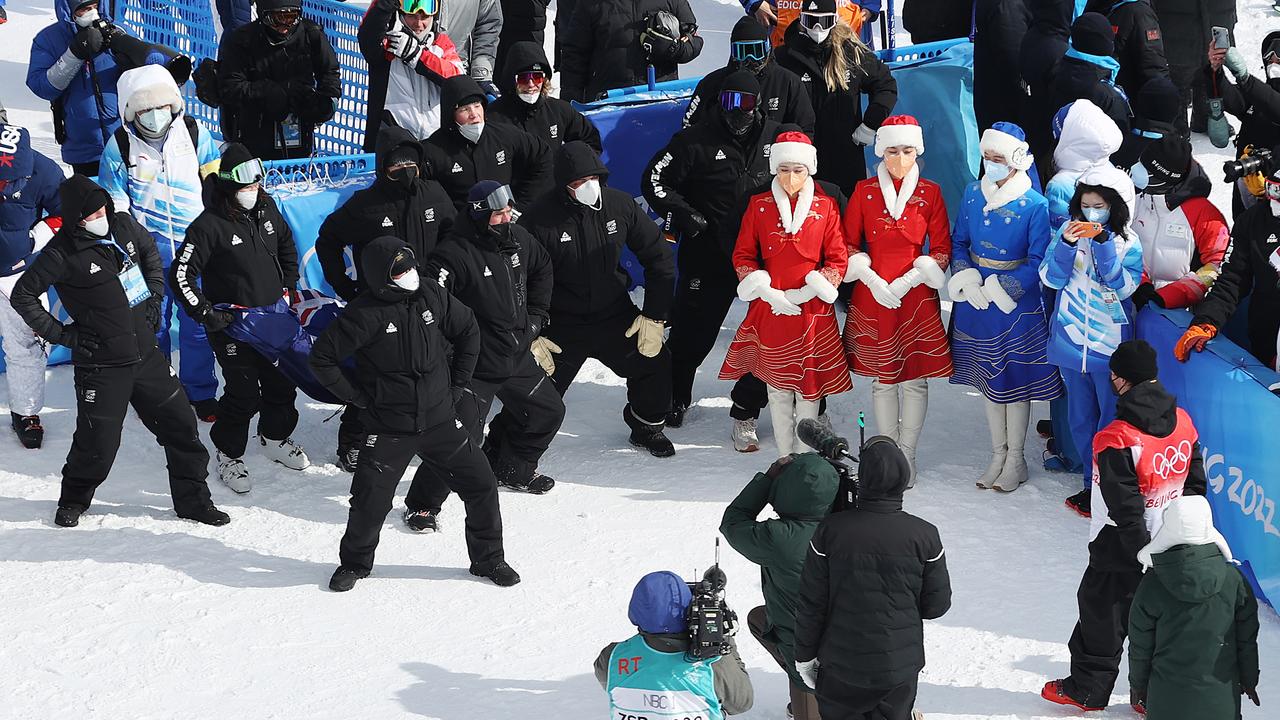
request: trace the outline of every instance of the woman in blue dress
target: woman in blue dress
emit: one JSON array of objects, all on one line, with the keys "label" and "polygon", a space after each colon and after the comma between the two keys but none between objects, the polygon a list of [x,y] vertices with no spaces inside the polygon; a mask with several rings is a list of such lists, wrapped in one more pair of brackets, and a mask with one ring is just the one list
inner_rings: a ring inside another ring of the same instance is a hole
[{"label": "woman in blue dress", "polygon": [[952,276],[947,289],[953,301],[950,338],[954,370],[950,383],[972,386],[984,394],[992,447],[992,459],[985,473],[977,481],[977,487],[1012,492],[1027,480],[1028,471],[1023,452],[1032,401],[1055,399],[1063,390],[1057,368],[1048,363],[1046,349],[1049,333],[1038,272],[1049,240],[1047,201],[1033,189],[1027,171],[1033,162],[1022,129],[1011,123],[999,122],[983,133],[980,145],[986,175],[966,188],[952,238]]}]

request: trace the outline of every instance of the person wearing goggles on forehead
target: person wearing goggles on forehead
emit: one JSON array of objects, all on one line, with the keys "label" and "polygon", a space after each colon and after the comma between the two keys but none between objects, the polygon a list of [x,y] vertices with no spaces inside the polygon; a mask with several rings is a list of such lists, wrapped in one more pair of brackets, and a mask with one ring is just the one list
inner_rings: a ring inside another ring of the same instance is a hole
[{"label": "person wearing goggles on forehead", "polygon": [[209,435],[216,449],[218,478],[236,493],[248,493],[252,486],[249,471],[242,459],[249,439],[249,424],[255,413],[259,418],[255,443],[266,458],[297,471],[310,465],[306,452],[289,437],[297,424],[296,386],[250,344],[237,341],[225,332],[228,326],[239,321],[246,310],[257,309],[286,312],[290,293],[296,292],[298,277],[298,254],[292,235],[274,200],[262,189],[263,165],[245,146],[232,142],[223,152],[219,172],[209,180],[208,206],[192,223],[168,275],[184,313],[204,326],[222,372],[224,387],[216,420]]},{"label": "person wearing goggles on forehead", "polygon": [[[799,18],[803,4],[800,0],[784,0],[780,3],[776,0],[739,0],[747,14],[756,23],[771,33],[768,37],[773,47],[780,47],[784,42],[786,29]],[[880,12],[880,0],[836,0],[836,11],[841,19],[853,29],[855,34],[860,33],[863,25],[866,21]],[[970,17],[969,12],[965,12],[965,32],[968,32]]]},{"label": "person wearing goggles on forehead", "polygon": [[[371,573],[382,527],[392,507],[397,485],[415,454],[459,496],[466,508],[465,533],[471,575],[485,577],[500,586],[515,586],[521,578],[505,561],[497,482],[482,452],[457,416],[455,407],[471,383],[480,347],[480,334],[473,312],[433,281],[420,277],[418,261],[411,248],[392,236],[377,237],[361,250],[359,279],[368,289],[351,302],[315,342],[309,360],[317,379],[339,399],[360,408],[369,433],[352,483],[349,515],[339,554],[340,562],[328,585],[334,592],[345,592]],[[403,519],[412,531],[425,531],[427,485],[424,475],[416,475],[406,495]],[[354,371],[346,371],[341,364],[353,359]]]},{"label": "person wearing goggles on forehead", "polygon": [[[448,240],[440,245],[426,263],[424,280],[443,288],[474,311],[480,332],[480,353],[469,388],[459,395],[456,413],[474,441],[482,446],[499,484],[518,491],[544,495],[556,482],[536,471],[539,460],[554,438],[564,417],[565,404],[535,357],[542,327],[547,323],[553,282],[549,255],[528,231],[512,222],[511,189],[489,180],[479,182],[469,191],[467,213],[460,218]],[[418,468],[429,488],[424,498],[426,516],[420,519],[432,529],[450,488],[428,467]],[[496,396],[508,412],[503,422],[491,424],[487,439],[483,427]]]},{"label": "person wearing goggles on forehead", "polygon": [[445,79],[466,73],[466,65],[460,57],[453,41],[438,24],[439,0],[373,0],[362,20],[358,32],[360,50],[368,65],[369,88],[364,147],[365,152],[375,152],[380,128],[385,124],[406,128],[415,138],[425,138],[441,126],[441,85]]},{"label": "person wearing goggles on forehead", "polygon": [[559,42],[562,46],[556,63],[561,73],[561,97],[567,100],[592,101],[601,97],[609,90],[647,83],[648,69],[652,68],[656,80],[660,82],[678,79],[678,66],[697,59],[703,47],[703,38],[697,35],[697,20],[687,0],[601,0],[594,2],[579,0]]},{"label": "person wearing goggles on forehead", "polygon": [[1280,367],[1280,246],[1275,239],[1280,236],[1280,170],[1273,170],[1265,181],[1263,198],[1236,219],[1232,232],[1232,240],[1221,266],[1218,278],[1209,289],[1202,303],[1197,306],[1190,326],[1175,347],[1175,354],[1180,361],[1187,361],[1192,350],[1202,351],[1208,342],[1217,335],[1235,313],[1240,300],[1247,295],[1251,297],[1247,320],[1249,351],[1264,365],[1274,368]]},{"label": "person wearing goggles on forehead", "polygon": [[726,76],[738,70],[750,71],[759,81],[761,112],[764,117],[780,124],[795,123],[807,134],[812,134],[814,125],[813,107],[803,89],[798,76],[771,62],[772,56],[767,30],[752,18],[744,17],[734,25],[730,39],[730,56],[728,64],[709,73],[698,83],[684,116],[683,126],[687,128],[713,116],[711,109],[717,104],[720,85]]},{"label": "person wearing goggles on forehead", "polygon": [[[867,46],[860,42],[852,28],[836,16],[836,0],[804,0],[799,20],[786,29],[784,45],[775,52],[778,64],[799,77],[812,106],[815,117],[814,144],[817,149],[821,178],[836,183],[845,194],[850,193],[855,183],[866,178],[864,147],[874,142],[876,130],[891,113],[897,99],[897,85],[888,67]],[[867,96],[867,110],[862,110],[863,95]]]},{"label": "person wearing goggles on forehead", "polygon": [[218,55],[222,120],[225,141],[243,143],[255,157],[270,160],[308,157],[313,153],[315,129],[332,118],[341,92],[338,61],[334,50],[323,29],[315,22],[302,16],[300,0],[258,0],[258,20],[223,35]]},{"label": "person wearing goggles on forehead", "polygon": [[764,118],[758,107],[760,86],[753,74],[745,69],[722,76],[714,119],[680,131],[652,158],[643,174],[642,192],[653,211],[664,219],[668,232],[679,238],[678,266],[679,283],[671,315],[672,408],[667,417],[667,425],[680,428],[691,405],[695,373],[710,352],[733,300],[738,281],[730,257],[730,249],[720,243],[721,230],[733,205],[750,189],[769,179],[769,150],[778,132],[778,123]]},{"label": "person wearing goggles on forehead", "polygon": [[509,48],[498,82],[503,95],[490,104],[487,110],[488,117],[497,122],[509,123],[540,139],[554,151],[564,143],[579,140],[588,144],[598,152],[602,151],[601,137],[594,125],[568,102],[551,96],[552,69],[540,44],[520,41]]},{"label": "person wearing goggles on forehead", "polygon": [[[1254,76],[1242,52],[1236,48],[1210,47],[1206,72],[1209,91],[1210,113],[1208,124],[1210,138],[1216,147],[1228,147],[1230,129],[1223,113],[1233,115],[1240,123],[1235,142],[1238,154],[1244,155],[1248,148],[1271,148],[1280,144],[1280,30],[1268,34],[1261,43],[1262,76]],[[1239,219],[1244,211],[1256,203],[1261,203],[1262,176],[1256,174],[1238,179],[1233,190],[1233,219]],[[1235,78],[1235,83],[1230,82],[1224,69]]]}]

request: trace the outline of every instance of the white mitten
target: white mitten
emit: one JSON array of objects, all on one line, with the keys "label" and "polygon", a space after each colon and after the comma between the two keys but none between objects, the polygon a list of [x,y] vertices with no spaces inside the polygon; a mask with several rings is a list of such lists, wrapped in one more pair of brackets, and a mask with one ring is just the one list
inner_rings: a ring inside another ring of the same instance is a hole
[{"label": "white mitten", "polygon": [[771,278],[768,272],[761,270],[756,270],[745,276],[739,283],[737,290],[737,294],[740,299],[747,302],[759,298],[762,290],[771,286]]},{"label": "white mitten", "polygon": [[983,284],[982,291],[986,298],[997,306],[1003,313],[1008,314],[1012,313],[1017,307],[1017,303],[1009,295],[999,282],[1000,276],[993,274],[987,277]]},{"label": "white mitten", "polygon": [[817,290],[807,285],[799,288],[787,290],[783,293],[786,299],[796,305],[800,306],[817,296]]},{"label": "white mitten", "polygon": [[814,290],[818,298],[829,304],[834,303],[838,297],[838,293],[837,289],[823,274],[816,270],[812,270],[807,273],[805,279],[805,287],[810,288]]},{"label": "white mitten", "polygon": [[976,268],[968,268],[953,275],[947,285],[947,291],[952,300],[958,302],[962,301],[969,302],[975,309],[984,310],[988,307],[990,302],[982,290],[982,275]]},{"label": "white mitten", "polygon": [[869,256],[864,252],[858,252],[849,257],[847,269],[843,281],[850,282],[862,280],[865,274],[870,271],[871,263]]}]

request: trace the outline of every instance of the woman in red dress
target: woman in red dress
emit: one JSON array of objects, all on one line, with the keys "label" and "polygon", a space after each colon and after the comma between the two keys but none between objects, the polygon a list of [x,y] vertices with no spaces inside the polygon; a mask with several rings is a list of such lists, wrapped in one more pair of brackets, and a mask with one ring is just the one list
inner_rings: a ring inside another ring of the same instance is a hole
[{"label": "woman in red dress", "polygon": [[849,256],[842,237],[840,211],[834,199],[815,191],[816,151],[808,136],[797,131],[780,134],[771,149],[770,167],[775,176],[769,191],[752,196],[744,215],[732,258],[740,282],[737,290],[739,298],[752,303],[727,353],[719,378],[736,380],[749,372],[766,383],[776,445],[781,457],[803,448],[794,435],[798,420],[817,417],[820,398],[852,389],[847,363],[841,350],[838,326],[833,307]]},{"label": "woman in red dress", "polygon": [[910,487],[915,483],[915,453],[928,405],[927,377],[950,377],[952,368],[948,339],[941,320],[938,290],[943,285],[951,251],[949,220],[939,185],[921,178],[916,158],[924,152],[922,128],[912,116],[889,117],[876,134],[875,152],[884,159],[877,169],[877,176],[857,183],[845,214],[844,230],[850,256],[846,281],[860,281],[853,289],[843,340],[853,373],[872,377],[873,409],[879,434],[895,439],[911,465]]}]

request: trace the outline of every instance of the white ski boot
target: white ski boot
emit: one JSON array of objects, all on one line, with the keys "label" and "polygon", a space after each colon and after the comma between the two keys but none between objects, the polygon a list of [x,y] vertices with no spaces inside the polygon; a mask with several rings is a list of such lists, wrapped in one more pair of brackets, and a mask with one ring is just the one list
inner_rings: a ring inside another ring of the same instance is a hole
[{"label": "white ski boot", "polygon": [[231,458],[218,451],[216,455],[218,477],[221,482],[238,494],[248,493],[252,488],[252,482],[246,466],[240,458]]},{"label": "white ski boot", "polygon": [[735,418],[731,435],[735,450],[743,453],[756,452],[759,448],[759,443],[756,419],[736,420]]},{"label": "white ski boot", "polygon": [[1030,401],[1010,404],[1006,406],[1008,455],[1002,471],[993,486],[997,490],[1010,493],[1028,480],[1028,470],[1024,455],[1025,440],[1030,416]]},{"label": "white ski boot", "polygon": [[281,464],[290,469],[297,470],[302,470],[310,466],[309,459],[302,447],[297,445],[290,437],[280,441],[270,440],[258,435],[259,442],[263,453],[271,461]]}]

